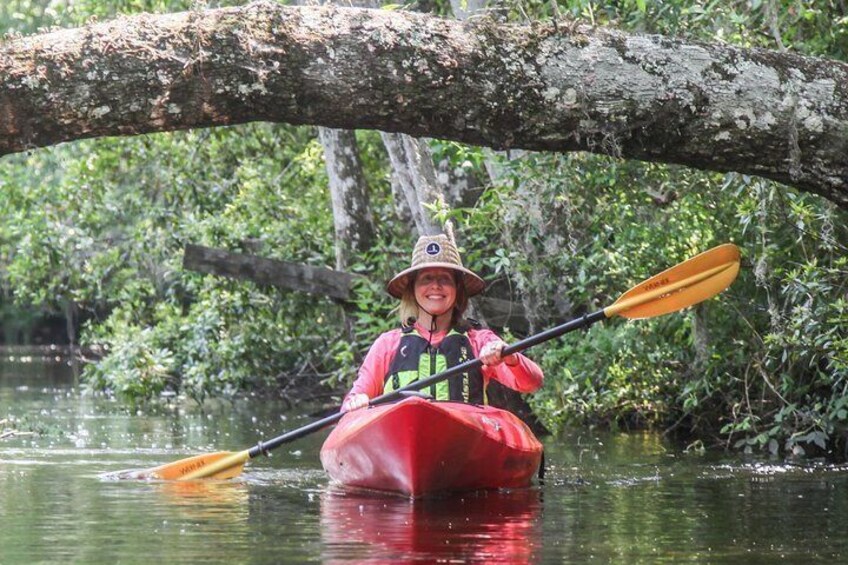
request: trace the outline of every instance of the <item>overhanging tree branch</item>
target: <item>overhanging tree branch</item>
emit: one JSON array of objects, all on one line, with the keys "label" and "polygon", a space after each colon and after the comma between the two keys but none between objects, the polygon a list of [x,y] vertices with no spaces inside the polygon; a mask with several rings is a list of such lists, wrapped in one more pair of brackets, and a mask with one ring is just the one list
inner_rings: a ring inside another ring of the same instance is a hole
[{"label": "overhanging tree branch", "polygon": [[554,151],[583,150],[631,158],[758,175],[821,194],[848,209],[848,64],[778,52],[699,43],[657,36],[638,36],[580,25],[502,25],[483,19],[462,23],[415,13],[323,7],[285,7],[268,1],[242,7],[159,15],[142,15],[6,41],[0,48],[0,155],[70,140],[107,135],[127,135],[264,120],[350,129],[367,128],[454,140],[491,147]]}]

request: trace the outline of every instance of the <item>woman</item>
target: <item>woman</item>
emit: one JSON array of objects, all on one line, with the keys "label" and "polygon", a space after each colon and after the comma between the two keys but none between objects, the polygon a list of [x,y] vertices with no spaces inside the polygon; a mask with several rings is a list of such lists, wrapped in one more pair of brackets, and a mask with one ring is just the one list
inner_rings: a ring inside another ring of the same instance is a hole
[{"label": "woman", "polygon": [[411,267],[396,275],[386,286],[389,294],[401,300],[399,308],[401,327],[381,335],[371,347],[358,373],[358,377],[343,403],[342,411],[354,410],[367,406],[370,399],[476,357],[482,361],[483,367],[443,381],[424,390],[437,399],[486,404],[486,387],[491,378],[520,392],[534,392],[543,382],[543,373],[536,364],[519,353],[503,357],[502,352],[506,345],[496,334],[463,317],[470,298],[485,289],[485,283],[478,275],[463,267],[459,254],[452,240],[445,235],[420,237],[413,251]]}]

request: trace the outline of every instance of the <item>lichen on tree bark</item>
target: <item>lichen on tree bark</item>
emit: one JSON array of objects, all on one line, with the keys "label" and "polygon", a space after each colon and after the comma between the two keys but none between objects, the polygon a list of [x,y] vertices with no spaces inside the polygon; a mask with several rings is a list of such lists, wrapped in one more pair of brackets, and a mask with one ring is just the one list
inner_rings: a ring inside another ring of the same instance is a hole
[{"label": "lichen on tree bark", "polygon": [[848,64],[772,51],[700,43],[658,36],[641,36],[575,24],[503,25],[485,18],[459,22],[409,12],[318,7],[287,7],[266,1],[245,6],[163,15],[138,15],[83,27],[6,40],[0,47],[0,155],[71,140],[106,135],[125,135],[264,120],[350,129],[366,128],[460,141],[489,147],[555,151],[585,150],[631,158],[758,175],[823,195],[848,209]]}]

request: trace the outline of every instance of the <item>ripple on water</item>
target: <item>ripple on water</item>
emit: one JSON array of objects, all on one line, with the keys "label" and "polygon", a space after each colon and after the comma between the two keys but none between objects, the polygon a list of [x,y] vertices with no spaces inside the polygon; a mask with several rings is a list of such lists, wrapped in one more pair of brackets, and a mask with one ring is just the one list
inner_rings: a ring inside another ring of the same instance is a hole
[{"label": "ripple on water", "polygon": [[784,475],[789,476],[796,475],[801,476],[815,474],[839,474],[848,472],[848,464],[842,463],[830,463],[823,461],[812,461],[794,462],[789,461],[781,463],[759,462],[725,463],[709,466],[702,470],[702,477],[719,479],[726,478],[734,478],[750,476],[777,476]]}]

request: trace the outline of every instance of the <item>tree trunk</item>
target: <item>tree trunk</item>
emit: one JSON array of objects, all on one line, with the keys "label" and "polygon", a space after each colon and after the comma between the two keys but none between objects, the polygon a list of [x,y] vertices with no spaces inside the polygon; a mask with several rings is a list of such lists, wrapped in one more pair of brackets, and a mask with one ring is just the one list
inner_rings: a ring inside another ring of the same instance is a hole
[{"label": "tree trunk", "polygon": [[391,190],[396,213],[400,221],[410,226],[410,233],[416,229],[411,209],[399,177],[397,173],[392,168],[391,181]]},{"label": "tree trunk", "polygon": [[435,205],[440,199],[444,200],[444,196],[437,182],[435,169],[429,148],[424,141],[400,134],[381,133],[382,139],[389,156],[395,178],[411,214],[418,235],[433,235],[442,231],[433,219],[426,205]]},{"label": "tree trunk", "polygon": [[78,306],[72,299],[67,299],[64,306],[65,311],[66,329],[69,346],[70,361],[75,388],[79,385],[80,369],[79,363],[81,355],[80,349],[77,343],[77,337],[76,326],[78,319]]},{"label": "tree trunk", "polygon": [[374,224],[367,187],[363,173],[354,131],[328,128],[319,128],[319,135],[324,151],[332,205],[335,235],[336,269],[342,272],[349,267],[351,256],[369,249],[374,239]]},{"label": "tree trunk", "polygon": [[479,16],[486,8],[488,3],[487,0],[450,0],[451,8],[455,18],[460,21],[464,21],[473,16]]},{"label": "tree trunk", "polygon": [[474,206],[484,190],[482,183],[475,175],[472,168],[463,165],[455,166],[447,159],[443,159],[436,164],[436,178],[441,191],[444,195],[449,208],[470,208]]},{"label": "tree trunk", "polygon": [[[444,162],[440,162],[438,166],[440,174],[439,178],[445,192],[452,207],[473,207],[483,190],[482,183],[472,174],[470,169],[456,169],[449,171],[444,171]],[[483,14],[487,8],[487,0],[451,0],[450,4],[455,18],[460,21],[465,21],[471,17],[478,17]],[[487,170],[492,157],[488,156],[485,161]]]},{"label": "tree trunk", "polygon": [[455,140],[490,147],[553,151],[583,150],[631,158],[758,175],[821,194],[848,209],[848,64],[791,54],[653,36],[640,36],[573,23],[504,25],[482,18],[463,23],[410,12],[319,7],[287,7],[265,0],[240,7],[157,15],[145,14],[5,41],[0,48],[0,155],[76,139],[108,135],[127,135],[264,120],[350,129],[368,128]]},{"label": "tree trunk", "polygon": [[514,274],[514,283],[518,290],[533,333],[541,331],[549,319],[566,319],[572,316],[572,304],[562,297],[557,281],[558,277],[550,270],[553,256],[569,252],[568,232],[573,229],[571,222],[564,218],[559,206],[549,206],[544,203],[545,179],[532,179],[516,187],[512,204],[507,206],[503,214],[503,240],[510,242],[512,251],[519,253],[533,268]]},{"label": "tree trunk", "polygon": [[702,303],[695,306],[691,311],[691,317],[693,346],[695,354],[695,370],[703,370],[707,365],[710,359],[711,345],[711,340],[706,312],[706,304]]},{"label": "tree trunk", "polygon": [[[437,173],[428,144],[423,140],[400,134],[381,133],[381,135],[391,161],[394,176],[397,180],[400,191],[404,196],[414,222],[418,235],[431,235],[440,233],[444,230],[435,221],[429,207],[443,203],[447,204],[447,199],[437,179]],[[475,298],[470,301],[466,315],[485,323],[484,315]]]}]

